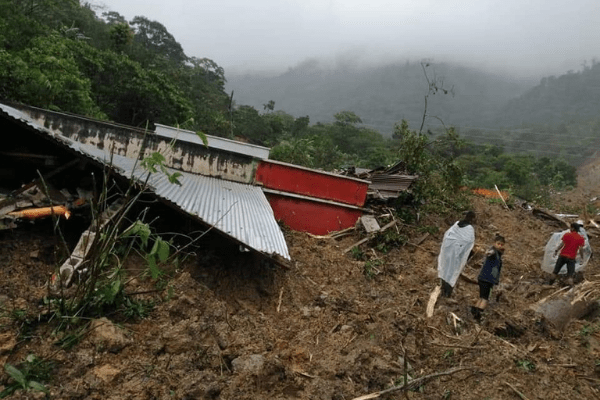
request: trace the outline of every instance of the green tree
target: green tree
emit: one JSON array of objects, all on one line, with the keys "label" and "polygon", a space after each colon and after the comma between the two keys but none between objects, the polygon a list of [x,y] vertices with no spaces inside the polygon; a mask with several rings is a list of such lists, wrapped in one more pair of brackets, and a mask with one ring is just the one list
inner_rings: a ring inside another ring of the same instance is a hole
[{"label": "green tree", "polygon": [[125,22],[121,23],[113,24],[110,29],[110,38],[113,49],[118,52],[122,52],[129,48],[133,42],[133,33],[128,24]]},{"label": "green tree", "polygon": [[0,10],[3,10],[0,14],[0,48],[10,51],[18,51],[27,47],[32,39],[37,36],[46,33],[48,30],[36,17],[38,13],[37,11],[43,2],[36,6],[33,1],[28,2],[17,0],[0,0]]},{"label": "green tree", "polygon": [[102,15],[107,22],[110,26],[120,24],[128,24],[127,21],[124,16],[123,17],[120,13],[113,11],[110,11],[102,13]]},{"label": "green tree", "polygon": [[118,54],[109,50],[99,50],[83,43],[79,43],[74,49],[78,55],[77,59],[86,76],[90,77],[95,101],[111,120],[125,124],[136,126],[143,126],[147,121],[173,125],[186,121],[193,117],[193,111],[191,103],[168,76],[161,72],[145,69],[138,63],[133,61],[123,54]]},{"label": "green tree", "polygon": [[80,71],[76,58],[76,54],[72,51],[73,40],[66,39],[57,34],[46,37],[39,37],[32,40],[31,47],[15,53],[1,52],[0,61],[5,67],[0,75],[0,80],[5,83],[3,95],[10,99],[22,102],[39,107],[72,112],[92,116],[102,117],[103,114],[92,99],[91,81]]},{"label": "green tree", "polygon": [[315,151],[314,138],[294,138],[290,137],[280,143],[271,149],[269,157],[272,159],[304,166],[310,168],[315,167],[314,156]]},{"label": "green tree", "polygon": [[263,107],[265,111],[270,112],[268,111],[273,111],[275,106],[275,101],[271,100],[269,100],[269,102],[265,104],[263,104]]},{"label": "green tree", "polygon": [[224,91],[225,77],[223,68],[210,59],[191,57],[186,64],[171,75],[186,96],[191,102],[194,114],[193,129],[221,136],[228,136],[231,131],[231,115],[229,109],[229,98]]},{"label": "green tree", "polygon": [[463,183],[463,169],[456,159],[456,149],[462,148],[463,144],[454,130],[450,129],[443,135],[434,140],[430,140],[426,135],[410,129],[407,121],[403,120],[400,124],[396,124],[393,136],[398,153],[398,159],[404,163],[408,172],[419,176],[412,190],[415,204],[424,204],[426,209],[430,207],[442,208],[443,210],[460,209],[464,207],[464,199],[459,188]]},{"label": "green tree", "polygon": [[302,134],[306,132],[308,127],[309,127],[310,121],[309,115],[304,117],[300,117],[295,119],[293,124],[291,128],[291,133],[296,136],[302,135]]},{"label": "green tree", "polygon": [[228,96],[224,92],[224,70],[208,58],[188,58],[179,44],[163,25],[143,17],[134,18],[132,30],[121,15],[115,12],[103,13],[104,19],[98,18],[88,3],[81,3],[77,0],[0,0],[0,72],[0,96],[6,99],[25,102],[32,105],[104,118],[131,125],[143,125],[147,121],[169,124],[187,123],[187,128],[221,134],[231,131]]},{"label": "green tree", "polygon": [[168,31],[165,26],[156,21],[152,21],[145,17],[136,15],[130,23],[130,25],[134,31],[135,50],[133,55],[134,59],[142,64],[142,66],[156,68],[165,66],[161,64],[171,64],[175,66],[182,66],[188,59],[184,52],[182,47]]},{"label": "green tree", "polygon": [[358,123],[362,123],[362,121],[359,116],[357,116],[354,112],[350,111],[343,111],[336,113],[334,116],[337,125],[344,126],[354,125]]}]

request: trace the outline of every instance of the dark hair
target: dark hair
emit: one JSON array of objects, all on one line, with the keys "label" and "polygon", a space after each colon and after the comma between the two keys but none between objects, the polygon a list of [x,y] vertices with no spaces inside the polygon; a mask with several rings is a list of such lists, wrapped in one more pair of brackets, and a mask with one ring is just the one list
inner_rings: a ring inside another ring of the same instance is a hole
[{"label": "dark hair", "polygon": [[579,231],[581,225],[577,224],[579,223],[574,222],[572,223],[571,224],[571,229],[576,232],[580,232]]},{"label": "dark hair", "polygon": [[498,242],[505,243],[505,239],[502,235],[498,234],[496,234],[494,240],[494,242]]},{"label": "dark hair", "polygon": [[462,228],[468,225],[475,223],[476,217],[476,216],[475,212],[470,210],[466,212],[464,218],[458,222],[458,226]]}]

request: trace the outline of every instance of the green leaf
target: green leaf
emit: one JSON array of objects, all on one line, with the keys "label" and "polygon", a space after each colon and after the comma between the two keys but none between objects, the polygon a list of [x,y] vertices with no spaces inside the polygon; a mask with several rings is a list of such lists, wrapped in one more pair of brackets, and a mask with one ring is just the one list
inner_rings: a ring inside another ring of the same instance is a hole
[{"label": "green leaf", "polygon": [[28,385],[31,389],[48,394],[50,393],[48,389],[42,384],[38,382],[34,381],[29,381]]},{"label": "green leaf", "polygon": [[119,279],[117,279],[112,283],[111,287],[112,291],[111,292],[113,296],[116,296],[119,292],[121,289],[121,280]]},{"label": "green leaf", "polygon": [[7,362],[4,367],[6,372],[18,383],[25,389],[27,388],[27,383],[25,375],[18,369]]},{"label": "green leaf", "polygon": [[153,256],[157,254],[159,248],[159,244],[160,238],[157,238],[155,241],[153,246],[150,252],[149,251],[149,255]]},{"label": "green leaf", "polygon": [[110,305],[114,303],[115,299],[121,290],[122,288],[122,284],[120,279],[115,279],[110,285],[106,287],[106,290],[104,290],[104,299],[103,299],[105,303]]},{"label": "green leaf", "polygon": [[144,247],[146,247],[151,233],[149,225],[138,220],[129,227],[123,232],[122,236],[125,237],[135,236],[139,236],[141,240]]},{"label": "green leaf", "polygon": [[157,266],[155,257],[153,255],[149,255],[147,258],[148,265],[151,275],[152,279],[157,279],[160,273],[160,271]]},{"label": "green leaf", "polygon": [[162,239],[158,238],[156,242],[157,244],[158,242],[158,249],[157,254],[161,262],[165,262],[168,259],[170,251],[170,247],[168,243]]},{"label": "green leaf", "polygon": [[181,182],[177,179],[182,176],[182,173],[178,172],[176,172],[167,176],[170,183],[179,185],[180,186],[181,186]]},{"label": "green leaf", "polygon": [[200,138],[205,146],[208,147],[208,141],[207,137],[205,133],[201,131],[196,131],[196,135]]},{"label": "green leaf", "polygon": [[161,164],[165,162],[166,160],[164,156],[159,152],[154,152],[152,155],[152,159],[157,163]]},{"label": "green leaf", "polygon": [[147,157],[142,160],[142,166],[147,170],[152,173],[158,172],[158,166],[162,171],[164,168],[164,163],[166,160],[162,154],[158,152],[154,152],[152,155]]}]

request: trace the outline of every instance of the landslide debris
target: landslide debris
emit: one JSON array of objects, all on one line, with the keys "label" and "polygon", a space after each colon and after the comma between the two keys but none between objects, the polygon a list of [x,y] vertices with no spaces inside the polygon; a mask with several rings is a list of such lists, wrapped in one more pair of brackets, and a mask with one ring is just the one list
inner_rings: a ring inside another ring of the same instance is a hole
[{"label": "landslide debris", "polygon": [[[350,399],[396,386],[404,381],[463,367],[470,368],[426,381],[406,394],[410,399],[568,399],[597,398],[600,387],[600,322],[594,313],[569,319],[560,330],[532,309],[537,302],[565,288],[559,284],[548,285],[540,266],[544,246],[554,228],[519,206],[508,210],[500,203],[473,196],[473,208],[477,214],[476,244],[487,248],[497,231],[507,239],[501,288],[494,291],[490,305],[479,325],[468,312],[478,297],[478,286],[472,282],[484,256],[475,254],[454,291],[453,299],[439,299],[431,319],[424,315],[430,294],[437,284],[436,257],[444,232],[453,221],[426,217],[420,224],[431,227],[426,236],[415,227],[397,226],[413,245],[386,248],[361,245],[362,256],[342,251],[365,237],[359,230],[336,239],[316,238],[301,232],[286,232],[293,262],[289,270],[255,259],[252,255],[237,252],[235,247],[199,247],[197,257],[187,259],[164,291],[153,291],[157,285],[150,278],[133,280],[127,290],[155,305],[146,319],[118,321],[107,315],[70,347],[57,345],[63,338],[52,322],[34,319],[44,314],[47,278],[55,271],[50,257],[40,256],[50,251],[52,230],[31,228],[0,233],[0,364],[20,365],[30,355],[52,362],[49,399]],[[590,288],[598,282],[598,264],[593,258],[583,275]],[[44,398],[43,393],[18,391],[9,398]],[[577,203],[595,193],[578,191]],[[598,237],[590,236],[592,248],[599,248]],[[0,382],[5,387],[12,381],[6,373]],[[400,391],[382,398],[403,398]]]}]

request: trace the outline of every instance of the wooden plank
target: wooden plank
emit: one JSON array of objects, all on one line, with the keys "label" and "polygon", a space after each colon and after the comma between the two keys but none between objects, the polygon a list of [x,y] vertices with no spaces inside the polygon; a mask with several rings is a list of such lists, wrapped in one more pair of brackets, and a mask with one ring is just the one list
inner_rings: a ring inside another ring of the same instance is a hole
[{"label": "wooden plank", "polygon": [[439,296],[441,291],[441,287],[440,286],[436,286],[430,295],[430,297],[426,310],[426,314],[427,318],[431,318],[433,316],[434,312],[435,305]]}]

